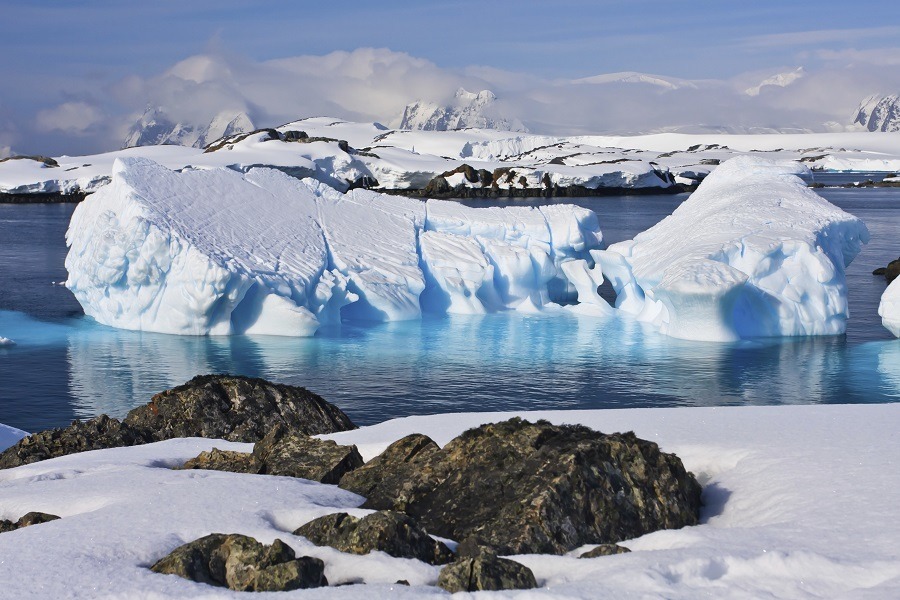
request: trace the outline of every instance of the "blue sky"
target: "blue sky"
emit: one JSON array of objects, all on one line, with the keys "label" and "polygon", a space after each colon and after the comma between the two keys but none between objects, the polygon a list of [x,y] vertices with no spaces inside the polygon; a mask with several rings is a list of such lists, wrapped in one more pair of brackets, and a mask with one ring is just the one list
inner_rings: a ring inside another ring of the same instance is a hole
[{"label": "blue sky", "polygon": [[[633,70],[695,80],[725,80],[747,72],[764,72],[803,65],[808,71],[865,67],[895,69],[900,61],[900,13],[893,2],[874,1],[858,6],[827,0],[812,2],[633,1],[401,2],[308,2],[212,0],[90,1],[0,0],[0,75],[5,83],[0,90],[0,146],[21,147],[28,136],[39,139],[50,130],[35,131],[38,113],[73,101],[94,107],[97,116],[131,113],[139,100],[122,91],[132,77],[148,83],[181,60],[199,54],[213,54],[244,63],[368,48],[384,48],[432,63],[437,69],[461,76],[474,73],[473,66],[490,67],[476,72],[490,83],[489,70],[532,76],[541,81],[578,78],[603,73]],[[84,129],[71,144],[81,150],[101,142]]]}]

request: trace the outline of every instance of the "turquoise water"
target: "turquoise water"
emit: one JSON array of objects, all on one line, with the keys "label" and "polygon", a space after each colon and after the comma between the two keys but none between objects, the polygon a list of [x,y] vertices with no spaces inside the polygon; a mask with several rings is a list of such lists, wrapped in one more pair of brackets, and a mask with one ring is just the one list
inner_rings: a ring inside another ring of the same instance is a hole
[{"label": "turquoise water", "polygon": [[[0,349],[0,422],[32,431],[105,412],[118,417],[162,390],[204,372],[232,372],[306,386],[344,409],[360,425],[399,416],[453,411],[802,403],[870,403],[900,401],[900,344],[882,327],[875,311],[885,283],[870,272],[900,254],[900,189],[824,189],[821,194],[865,220],[873,239],[849,269],[851,319],[846,336],[744,342],[732,344],[686,342],[663,337],[629,319],[597,319],[569,314],[527,316],[511,313],[472,317],[451,317],[367,326],[346,325],[320,331],[314,338],[300,339],[259,336],[199,338],[121,331],[101,326],[86,318],[68,290],[52,283],[66,279],[64,233],[73,205],[0,206],[0,335],[16,340],[17,346]],[[568,199],[597,211],[607,242],[623,240],[659,221],[685,198],[681,196]]]}]

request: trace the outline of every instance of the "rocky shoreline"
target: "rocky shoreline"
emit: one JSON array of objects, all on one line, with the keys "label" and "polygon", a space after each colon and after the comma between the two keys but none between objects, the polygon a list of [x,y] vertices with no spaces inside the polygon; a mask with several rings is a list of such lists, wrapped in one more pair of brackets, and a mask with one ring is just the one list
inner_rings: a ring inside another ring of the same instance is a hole
[{"label": "rocky shoreline", "polygon": [[[342,552],[363,555],[374,551],[442,566],[435,585],[451,592],[535,588],[539,584],[529,567],[499,555],[532,554],[562,555],[586,545],[597,546],[581,556],[593,559],[629,551],[615,543],[663,529],[674,529],[698,524],[702,488],[676,455],[661,452],[658,445],[627,433],[606,434],[578,425],[554,425],[542,420],[532,423],[518,418],[471,428],[441,447],[425,435],[412,434],[393,443],[379,455],[364,463],[355,446],[344,446],[312,436],[356,428],[342,411],[306,389],[238,376],[206,375],[154,396],[150,403],[132,410],[122,421],[105,416],[26,437],[0,454],[0,468],[9,468],[84,451],[146,444],[175,438],[202,437],[255,443],[251,453],[212,450],[171,468],[228,471],[254,476],[278,475],[332,484],[365,497],[361,508],[374,510],[361,518],[339,511],[293,525],[284,532]],[[150,570],[232,590],[275,591],[327,586],[324,570],[328,563],[309,556],[296,556],[292,548],[277,538],[270,546],[243,534],[211,533],[172,549],[153,564]],[[53,520],[54,515],[38,515],[7,524],[7,530]]]}]

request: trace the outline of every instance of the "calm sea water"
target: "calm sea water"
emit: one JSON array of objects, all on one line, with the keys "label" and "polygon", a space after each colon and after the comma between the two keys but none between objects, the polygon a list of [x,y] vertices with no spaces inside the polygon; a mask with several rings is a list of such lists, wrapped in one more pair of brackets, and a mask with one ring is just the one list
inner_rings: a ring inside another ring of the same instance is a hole
[{"label": "calm sea water", "polygon": [[[849,268],[851,319],[846,336],[741,342],[732,344],[686,342],[663,337],[630,320],[570,316],[527,316],[507,313],[475,317],[427,318],[420,321],[365,326],[347,325],[320,331],[314,338],[294,339],[260,336],[198,338],[120,331],[92,323],[60,282],[66,279],[64,233],[74,205],[0,206],[0,334],[19,343],[0,350],[0,422],[33,431],[104,413],[119,417],[154,394],[201,373],[231,372],[307,387],[343,408],[360,425],[406,415],[453,411],[802,403],[870,403],[900,401],[900,344],[881,326],[875,310],[886,283],[870,272],[900,254],[900,189],[823,189],[818,193],[867,222],[873,239]],[[685,196],[567,199],[597,211],[607,243],[627,239],[669,214]]]}]

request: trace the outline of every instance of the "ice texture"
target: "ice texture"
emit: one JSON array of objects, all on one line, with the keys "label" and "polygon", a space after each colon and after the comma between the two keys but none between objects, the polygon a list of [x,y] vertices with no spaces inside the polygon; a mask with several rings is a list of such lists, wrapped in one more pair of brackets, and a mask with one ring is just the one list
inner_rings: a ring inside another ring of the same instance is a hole
[{"label": "ice texture", "polygon": [[798,176],[805,168],[797,163],[783,163],[752,157],[731,158],[713,172],[687,201],[660,223],[631,239],[594,254],[617,293],[617,307],[657,326],[661,333],[684,339],[724,341],[763,336],[827,335],[844,333],[848,316],[847,289],[844,270],[870,236],[863,222],[818,197]]},{"label": "ice texture", "polygon": [[882,318],[883,325],[896,337],[900,337],[900,278],[897,278],[889,285],[882,296],[879,306],[878,313]]},{"label": "ice texture", "polygon": [[602,237],[593,211],[565,205],[537,209],[524,207],[477,209],[450,202],[417,200],[358,189],[343,194],[313,179],[298,180],[274,169],[256,168],[243,173],[228,169],[173,171],[145,158],[120,158],[114,164],[112,182],[76,207],[67,234],[67,285],[90,316],[104,324],[127,329],[195,335],[261,334],[309,337],[323,324],[352,320],[387,321],[419,318],[423,309],[434,312],[479,313],[507,309],[533,310],[584,293],[584,275],[571,282],[564,263],[582,261],[585,268],[595,268],[591,250],[598,248]]}]

